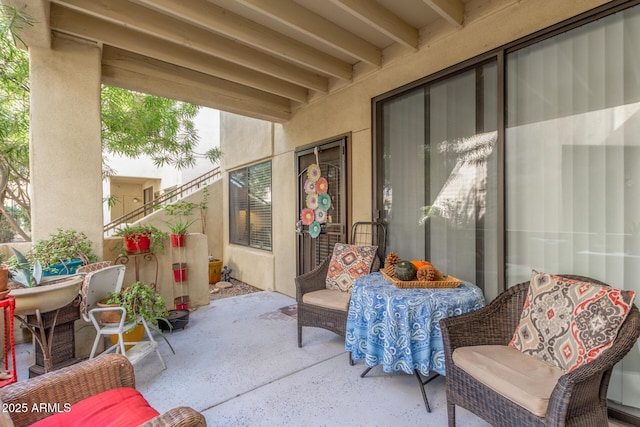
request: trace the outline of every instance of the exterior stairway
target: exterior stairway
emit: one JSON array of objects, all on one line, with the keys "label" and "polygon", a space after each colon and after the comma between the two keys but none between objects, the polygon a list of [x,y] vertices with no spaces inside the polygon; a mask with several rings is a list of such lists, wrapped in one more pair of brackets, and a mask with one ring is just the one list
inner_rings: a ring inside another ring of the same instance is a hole
[{"label": "exterior stairway", "polygon": [[122,224],[136,221],[147,215],[152,213],[157,210],[161,209],[166,205],[172,203],[177,199],[182,198],[194,192],[220,178],[220,167],[216,168],[192,180],[165,194],[150,201],[130,212],[117,218],[104,226],[104,233],[105,237],[111,236],[118,228]]}]

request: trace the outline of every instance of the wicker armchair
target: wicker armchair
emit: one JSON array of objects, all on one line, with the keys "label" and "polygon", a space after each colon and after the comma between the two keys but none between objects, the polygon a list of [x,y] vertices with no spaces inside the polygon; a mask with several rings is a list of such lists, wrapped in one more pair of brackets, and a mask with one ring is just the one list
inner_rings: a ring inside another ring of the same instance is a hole
[{"label": "wicker armchair", "polygon": [[[297,307],[298,347],[302,347],[302,326],[324,328],[344,337],[346,333],[346,324],[348,312],[348,306],[344,309],[333,309],[304,302],[305,294],[326,289],[326,279],[331,259],[331,254],[324,261],[313,270],[295,278]],[[356,245],[377,245],[377,252],[371,268],[371,272],[378,271],[381,267],[381,262],[384,258],[386,247],[386,225],[376,222],[357,222],[352,225],[350,243]]]},{"label": "wicker armchair", "polygon": [[[21,382],[15,383],[0,389],[0,400],[9,407],[20,407],[22,403],[30,407],[35,403],[39,404],[46,403],[53,404],[57,403],[61,406],[67,403],[74,404],[88,397],[114,388],[127,387],[135,388],[134,368],[125,356],[117,354],[109,354],[64,368]],[[200,413],[188,407],[176,407],[154,418],[142,425],[146,427],[157,426],[206,426],[206,421]],[[29,425],[50,415],[48,412],[33,411],[25,412],[11,412],[11,419],[16,427]]]},{"label": "wicker armchair", "polygon": [[[455,405],[463,407],[495,426],[607,426],[607,389],[614,365],[624,357],[635,344],[640,334],[640,314],[635,304],[620,329],[612,347],[601,354],[597,359],[561,376],[551,394],[545,417],[539,417],[495,392],[454,364],[452,357],[455,348],[482,345],[508,345],[518,324],[529,286],[529,281],[510,288],[482,309],[456,317],[447,318],[440,321],[444,346],[446,370],[446,390],[449,427],[455,426]],[[602,284],[602,282],[581,276],[563,275],[564,277]]]},{"label": "wicker armchair", "polygon": [[[324,328],[344,337],[346,332],[346,325],[348,310],[340,310],[328,308],[322,306],[305,303],[303,300],[304,295],[308,293],[321,290],[326,288],[326,278],[331,258],[329,255],[321,264],[311,271],[295,278],[296,288],[297,314],[298,340],[298,347],[302,346],[302,326]],[[372,264],[371,272],[378,271],[380,267],[380,261],[377,255]]]}]

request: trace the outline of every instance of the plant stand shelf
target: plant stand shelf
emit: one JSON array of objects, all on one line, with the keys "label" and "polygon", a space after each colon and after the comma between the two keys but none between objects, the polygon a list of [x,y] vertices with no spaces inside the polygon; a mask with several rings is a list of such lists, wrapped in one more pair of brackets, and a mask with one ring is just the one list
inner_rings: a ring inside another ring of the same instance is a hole
[{"label": "plant stand shelf", "polygon": [[133,345],[130,349],[126,351],[126,355],[130,362],[134,365],[140,360],[152,352],[155,351],[159,344],[155,341],[142,341]]},{"label": "plant stand shelf", "polygon": [[127,265],[132,259],[135,273],[135,280],[140,282],[140,266],[141,262],[145,262],[152,263],[155,267],[155,272],[153,282],[147,284],[157,291],[156,287],[158,274],[158,263],[157,256],[152,252],[145,252],[147,253],[131,254],[121,255],[115,260],[114,264],[118,264]]}]

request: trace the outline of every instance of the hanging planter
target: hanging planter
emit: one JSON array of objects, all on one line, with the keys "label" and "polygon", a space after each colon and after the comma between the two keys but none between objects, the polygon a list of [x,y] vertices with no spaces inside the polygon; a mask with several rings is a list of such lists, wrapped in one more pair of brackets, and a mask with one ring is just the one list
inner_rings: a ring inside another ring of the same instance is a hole
[{"label": "hanging planter", "polygon": [[183,282],[187,280],[187,263],[174,263],[172,265],[174,277],[174,282],[179,283]]},{"label": "hanging planter", "polygon": [[171,234],[170,236],[171,242],[171,246],[175,248],[184,246],[185,238],[185,234]]},{"label": "hanging planter", "polygon": [[178,297],[174,298],[174,303],[177,311],[178,310],[188,310],[189,308],[189,296],[187,295],[183,295]]}]

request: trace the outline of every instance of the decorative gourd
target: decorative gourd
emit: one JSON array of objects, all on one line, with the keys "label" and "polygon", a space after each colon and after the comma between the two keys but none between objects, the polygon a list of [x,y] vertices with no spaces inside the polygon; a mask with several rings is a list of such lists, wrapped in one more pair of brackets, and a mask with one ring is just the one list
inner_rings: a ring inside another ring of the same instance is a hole
[{"label": "decorative gourd", "polygon": [[402,260],[396,264],[395,271],[395,277],[403,281],[408,281],[412,280],[416,277],[416,273],[417,269],[410,261]]},{"label": "decorative gourd", "polygon": [[411,263],[415,266],[417,270],[420,270],[421,267],[428,266],[432,266],[432,265],[429,261],[421,260],[411,260]]}]

